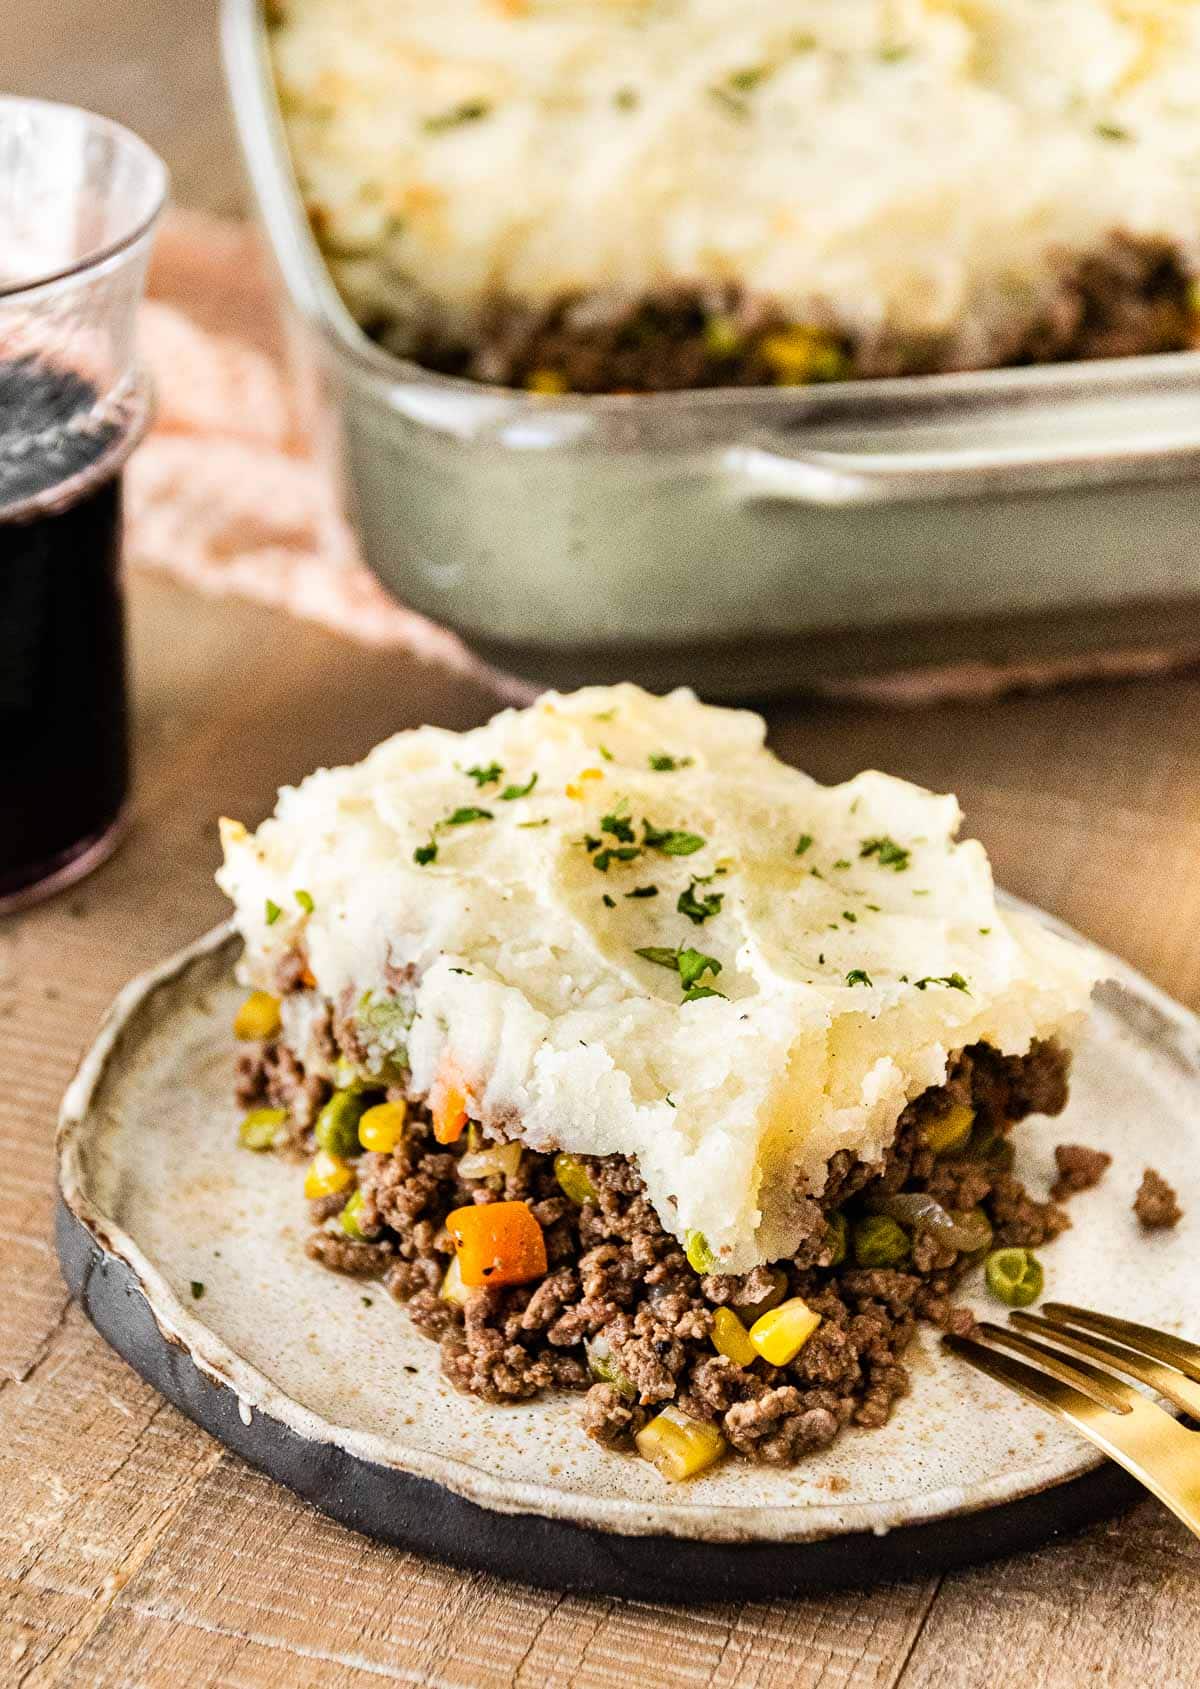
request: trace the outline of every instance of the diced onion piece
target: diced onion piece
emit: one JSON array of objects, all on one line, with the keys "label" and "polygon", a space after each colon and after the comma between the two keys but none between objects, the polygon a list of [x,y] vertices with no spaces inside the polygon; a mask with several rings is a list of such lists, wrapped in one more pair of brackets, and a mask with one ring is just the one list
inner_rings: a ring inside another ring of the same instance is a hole
[{"label": "diced onion piece", "polygon": [[688,1230],[685,1240],[685,1251],[688,1262],[695,1272],[703,1275],[711,1272],[716,1265],[716,1258],[703,1233],[697,1230]]},{"label": "diced onion piece", "polygon": [[353,1175],[348,1163],[341,1157],[325,1149],[319,1149],[311,1162],[305,1179],[304,1192],[306,1198],[313,1200],[339,1192],[351,1183]]},{"label": "diced onion piece", "polygon": [[279,998],[263,990],[253,990],[246,998],[237,1011],[233,1025],[234,1034],[239,1040],[260,1041],[274,1037],[280,1030],[281,1023]]},{"label": "diced onion piece", "polygon": [[811,1310],[801,1297],[794,1297],[757,1319],[749,1333],[749,1341],[758,1354],[773,1366],[783,1366],[790,1362],[813,1334],[821,1322],[821,1315]]},{"label": "diced onion piece", "polygon": [[661,1475],[671,1481],[681,1481],[696,1476],[720,1459],[726,1448],[725,1439],[715,1425],[690,1418],[672,1403],[638,1432],[635,1440],[639,1454],[654,1465]]},{"label": "diced onion piece", "polygon": [[247,1112],[239,1126],[239,1141],[243,1147],[259,1152],[271,1149],[281,1129],[287,1121],[287,1110],[282,1108],[258,1107]]},{"label": "diced onion piece", "polygon": [[469,1288],[523,1283],[544,1276],[548,1268],[544,1234],[525,1201],[508,1201],[461,1207],[448,1214],[446,1225],[455,1243],[463,1282]]},{"label": "diced onion piece", "polygon": [[712,1338],[713,1344],[718,1352],[739,1366],[745,1367],[751,1365],[757,1357],[758,1352],[751,1342],[749,1332],[732,1308],[722,1306],[716,1309],[713,1317]]},{"label": "diced onion piece", "polygon": [[975,1110],[966,1104],[955,1104],[946,1114],[930,1122],[922,1129],[923,1143],[938,1156],[960,1148],[967,1142],[975,1122]]},{"label": "diced onion piece", "polygon": [[968,1254],[981,1246],[980,1228],[972,1216],[951,1213],[926,1192],[891,1192],[868,1199],[866,1206],[872,1214],[887,1216],[913,1231],[926,1230],[937,1242]]},{"label": "diced onion piece", "polygon": [[463,1282],[459,1260],[457,1254],[451,1261],[440,1287],[439,1296],[443,1299],[464,1307],[470,1296],[470,1292]]},{"label": "diced onion piece", "polygon": [[517,1140],[476,1151],[469,1151],[458,1160],[458,1172],[462,1178],[484,1178],[496,1175],[511,1178],[516,1175],[522,1155],[522,1146]]},{"label": "diced onion piece", "polygon": [[591,1375],[596,1381],[610,1384],[624,1397],[631,1399],[637,1395],[636,1387],[620,1367],[613,1354],[608,1341],[601,1333],[587,1339],[584,1346]]},{"label": "diced onion piece", "polygon": [[393,1153],[403,1139],[407,1118],[407,1105],[402,1101],[380,1103],[366,1110],[358,1122],[358,1140],[363,1149],[377,1153],[388,1154]]},{"label": "diced onion piece", "polygon": [[560,1152],[554,1158],[554,1170],[557,1181],[566,1196],[581,1207],[584,1203],[596,1201],[597,1194],[586,1167],[578,1157]]}]

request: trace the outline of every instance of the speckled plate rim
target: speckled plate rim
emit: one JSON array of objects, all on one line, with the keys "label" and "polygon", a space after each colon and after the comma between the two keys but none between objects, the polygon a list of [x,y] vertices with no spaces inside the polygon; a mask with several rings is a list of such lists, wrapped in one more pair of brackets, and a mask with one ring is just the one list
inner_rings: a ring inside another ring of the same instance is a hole
[{"label": "speckled plate rim", "polygon": [[[1077,1462],[1030,1464],[1023,1484],[1006,1472],[965,1489],[952,1485],[898,1501],[801,1503],[749,1507],[664,1501],[647,1504],[627,1498],[580,1493],[495,1475],[461,1460],[332,1423],[302,1405],[233,1350],[175,1295],[163,1274],[119,1224],[95,1205],[87,1190],[81,1148],[94,1117],[93,1102],[112,1065],[137,1038],[140,1019],[151,1000],[227,950],[232,964],[241,940],[227,922],[127,984],[114,1000],[64,1097],[59,1120],[57,1148],[61,1202],[100,1254],[128,1268],[129,1282],[141,1293],[165,1344],[188,1357],[202,1377],[232,1394],[242,1425],[261,1415],[309,1445],[334,1445],[356,1461],[434,1483],[479,1508],[502,1515],[531,1515],[621,1537],[697,1539],[705,1544],[794,1545],[883,1533],[1011,1506],[1092,1475],[1105,1482],[1091,1487],[1080,1517],[1098,1517],[1129,1499],[1129,1483],[1114,1468],[1102,1467],[1098,1452],[1081,1440]],[[1150,1012],[1157,1034],[1200,1048],[1200,1020],[1118,959],[1090,945],[1112,980]],[[79,1239],[60,1226],[60,1251],[69,1283],[78,1290],[80,1267]],[[1062,936],[1086,943],[1062,924],[1034,911]],[[1030,1541],[1046,1536],[1055,1526],[1049,1515]],[[120,1333],[107,1328],[102,1334],[123,1353]],[[1066,1520],[1074,1511],[1068,1505],[1059,1511]],[[194,1418],[206,1418],[181,1402]]]}]

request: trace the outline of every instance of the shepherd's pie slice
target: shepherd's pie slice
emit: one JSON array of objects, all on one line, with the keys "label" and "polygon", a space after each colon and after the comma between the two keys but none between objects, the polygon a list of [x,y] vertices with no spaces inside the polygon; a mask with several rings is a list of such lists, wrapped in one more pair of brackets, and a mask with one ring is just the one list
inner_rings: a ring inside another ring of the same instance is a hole
[{"label": "shepherd's pie slice", "polygon": [[684,689],[659,698],[625,685],[548,696],[462,735],[431,727],[396,734],[355,766],[321,771],[281,793],[277,813],[255,832],[225,820],[220,883],[235,903],[245,983],[281,997],[282,1042],[308,1077],[391,1085],[475,1123],[480,1141],[517,1138],[534,1151],[624,1157],[634,1164],[663,1227],[725,1274],[791,1255],[838,1152],[873,1166],[885,1157],[907,1103],[942,1084],[960,1052],[980,1044],[1014,1058],[1049,1040],[1070,1047],[1097,975],[1090,957],[1031,918],[999,907],[982,845],[957,841],[958,803],[875,771],[826,788],[769,752],[756,714],[706,706]]}]

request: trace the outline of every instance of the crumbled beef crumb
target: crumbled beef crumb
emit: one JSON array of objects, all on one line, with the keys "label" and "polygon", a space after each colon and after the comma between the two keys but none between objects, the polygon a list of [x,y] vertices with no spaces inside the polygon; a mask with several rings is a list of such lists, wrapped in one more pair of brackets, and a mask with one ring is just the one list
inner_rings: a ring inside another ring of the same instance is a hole
[{"label": "crumbled beef crumb", "polygon": [[1053,1202],[1061,1202],[1073,1194],[1094,1187],[1100,1180],[1112,1161],[1111,1154],[1081,1145],[1061,1144],[1053,1150],[1059,1175],[1049,1193]]},{"label": "crumbled beef crumb", "polygon": [[[903,1189],[927,1191],[949,1209],[984,1208],[1001,1244],[1041,1245],[1070,1223],[1060,1206],[1034,1200],[1012,1173],[1004,1135],[1012,1121],[1035,1109],[1060,1109],[1066,1096],[1064,1053],[1052,1044],[1038,1044],[1020,1061],[977,1046],[960,1053],[945,1084],[907,1106],[883,1163],[869,1167],[843,1152],[833,1157],[821,1195],[796,1192],[805,1223],[793,1257],[742,1275],[695,1274],[677,1240],[663,1230],[635,1167],[622,1157],[581,1158],[596,1196],[579,1208],[565,1196],[555,1179],[552,1156],[525,1151],[514,1173],[473,1180],[459,1173],[462,1145],[439,1146],[424,1108],[412,1105],[405,1134],[394,1154],[365,1153],[353,1161],[354,1186],[309,1205],[316,1229],[307,1242],[308,1255],[340,1273],[380,1279],[424,1334],[440,1344],[442,1369],[455,1387],[494,1403],[526,1400],[552,1388],[585,1391],[583,1429],[606,1447],[628,1449],[641,1426],[668,1401],[719,1428],[738,1455],[766,1464],[787,1464],[830,1442],[845,1425],[881,1426],[909,1383],[904,1358],[920,1320],[950,1332],[970,1332],[974,1316],[954,1300],[954,1288],[970,1262],[923,1232],[915,1234],[910,1261],[901,1268],[861,1268],[851,1255],[836,1266],[831,1212],[842,1209],[852,1223],[872,1194]],[[462,1305],[440,1295],[453,1247],[444,1220],[456,1206],[499,1200],[525,1200],[544,1229],[550,1270],[538,1283],[471,1291]],[[738,1366],[712,1347],[713,1312],[733,1304],[748,1321],[785,1296],[802,1296],[822,1321],[789,1364]],[[304,1071],[283,1045],[272,1043],[241,1064],[238,1092],[251,1100],[268,1099],[292,1110],[294,1144],[311,1149],[311,1122],[330,1087]],[[969,1154],[935,1157],[923,1142],[926,1124],[960,1102],[973,1106],[981,1138]],[[592,1381],[584,1344],[601,1335],[615,1380]],[[369,1241],[347,1238],[333,1220],[355,1189],[361,1198],[355,1219]],[[326,1029],[336,1055],[344,1050],[343,1016],[334,1014]]]},{"label": "crumbled beef crumb", "polygon": [[1146,1168],[1133,1204],[1133,1210],[1142,1226],[1147,1229],[1164,1229],[1174,1227],[1182,1217],[1183,1211],[1179,1204],[1176,1192],[1157,1171],[1151,1168]]}]

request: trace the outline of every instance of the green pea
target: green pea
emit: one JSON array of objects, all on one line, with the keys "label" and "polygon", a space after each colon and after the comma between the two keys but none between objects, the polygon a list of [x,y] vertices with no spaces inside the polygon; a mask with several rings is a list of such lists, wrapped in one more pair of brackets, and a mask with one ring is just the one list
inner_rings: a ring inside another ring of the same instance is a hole
[{"label": "green pea", "polygon": [[369,1235],[362,1229],[361,1215],[364,1204],[364,1197],[361,1190],[356,1190],[342,1209],[339,1216],[341,1227],[348,1237],[355,1241],[367,1241]]},{"label": "green pea", "polygon": [[287,1122],[287,1111],[282,1108],[261,1107],[250,1110],[244,1117],[239,1128],[239,1141],[244,1148],[259,1152],[270,1150],[280,1129]]},{"label": "green pea", "polygon": [[595,1202],[597,1194],[584,1164],[578,1157],[560,1152],[554,1159],[554,1170],[557,1181],[566,1196],[580,1206],[588,1202]]},{"label": "green pea", "polygon": [[709,1274],[716,1264],[716,1257],[710,1248],[703,1232],[691,1230],[686,1233],[685,1244],[685,1251],[689,1264],[697,1274]]},{"label": "green pea", "polygon": [[908,1235],[897,1221],[885,1215],[870,1215],[856,1222],[853,1231],[853,1244],[856,1263],[863,1268],[885,1268],[898,1267],[909,1259],[910,1243]]},{"label": "green pea", "polygon": [[350,1157],[362,1153],[358,1137],[358,1123],[370,1101],[370,1097],[359,1091],[339,1090],[332,1095],[319,1112],[314,1129],[315,1138],[319,1147],[342,1157]]},{"label": "green pea", "polygon": [[826,1216],[827,1226],[826,1244],[830,1252],[829,1266],[834,1267],[841,1265],[845,1261],[848,1251],[848,1241],[849,1229],[845,1214],[841,1210],[837,1210]]},{"label": "green pea", "polygon": [[1031,1252],[1025,1248],[1011,1247],[993,1251],[986,1257],[985,1276],[989,1290],[1002,1302],[1011,1307],[1024,1307],[1035,1301],[1042,1293],[1044,1286],[1044,1273],[1041,1264]]}]

